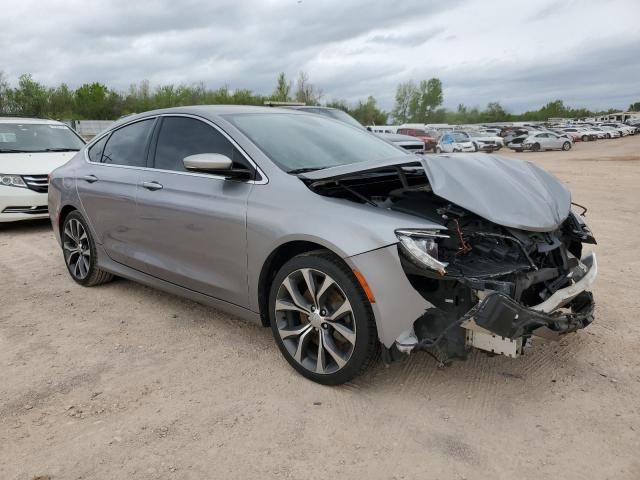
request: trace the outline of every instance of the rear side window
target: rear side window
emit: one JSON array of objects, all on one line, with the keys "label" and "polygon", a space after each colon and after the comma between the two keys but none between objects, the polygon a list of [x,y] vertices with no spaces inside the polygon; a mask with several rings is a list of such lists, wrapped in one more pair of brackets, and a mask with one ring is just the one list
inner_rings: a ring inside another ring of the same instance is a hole
[{"label": "rear side window", "polygon": [[234,163],[234,168],[241,169],[250,169],[248,162],[225,136],[214,128],[201,121],[186,117],[164,117],[160,129],[156,149],[154,167],[158,169],[177,171],[186,171],[183,164],[183,159],[187,156],[204,153],[216,153],[228,156]]},{"label": "rear side window", "polygon": [[131,124],[114,131],[107,142],[102,157],[102,163],[118,165],[142,167],[146,167],[146,146],[153,123],[155,119],[149,119]]},{"label": "rear side window", "polygon": [[95,144],[90,147],[88,151],[88,155],[91,162],[101,162],[102,156],[106,142],[109,136],[110,135],[105,135],[102,139],[98,140]]}]

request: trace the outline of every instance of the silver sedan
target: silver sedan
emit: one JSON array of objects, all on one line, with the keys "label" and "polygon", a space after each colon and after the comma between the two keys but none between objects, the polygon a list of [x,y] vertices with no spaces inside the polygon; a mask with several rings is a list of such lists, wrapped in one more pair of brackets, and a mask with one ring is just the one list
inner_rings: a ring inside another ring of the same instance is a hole
[{"label": "silver sedan", "polygon": [[120,276],[201,302],[271,328],[275,341],[287,361],[301,374],[317,382],[336,385],[356,377],[381,355],[387,363],[404,354],[426,350],[443,361],[464,357],[475,348],[516,358],[532,335],[558,337],[589,325],[593,318],[594,301],[589,289],[598,271],[595,256],[582,251],[584,245],[596,242],[581,216],[571,211],[570,192],[558,180],[534,164],[490,155],[414,155],[351,125],[310,113],[274,108],[227,106],[200,106],[153,111],[121,119],[50,176],[49,203],[52,224],[67,270],[74,281],[90,288]]},{"label": "silver sedan", "polygon": [[526,138],[522,143],[522,149],[525,150],[539,151],[550,150],[564,150],[566,151],[571,149],[573,145],[571,139],[566,136],[562,136],[552,132],[543,132],[539,133],[536,133]]}]

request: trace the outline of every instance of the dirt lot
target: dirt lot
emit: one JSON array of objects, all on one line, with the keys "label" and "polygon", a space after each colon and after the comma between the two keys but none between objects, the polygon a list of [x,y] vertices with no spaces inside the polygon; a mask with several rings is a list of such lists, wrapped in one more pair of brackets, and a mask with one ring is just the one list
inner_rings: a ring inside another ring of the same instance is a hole
[{"label": "dirt lot", "polygon": [[536,342],[523,358],[513,360],[474,353],[468,361],[438,369],[430,356],[418,354],[387,368],[381,365],[352,384],[336,388],[318,386],[297,375],[281,357],[268,331],[205,307],[123,280],[93,289],[79,287],[69,278],[47,221],[0,227],[0,479],[81,479],[338,478],[541,479],[640,479],[640,256],[637,249],[640,236],[640,136],[636,137],[577,145],[572,152],[507,154],[541,163],[570,185],[576,202],[589,206],[588,221],[597,236],[600,273],[596,288],[597,318],[592,326],[557,343]]}]

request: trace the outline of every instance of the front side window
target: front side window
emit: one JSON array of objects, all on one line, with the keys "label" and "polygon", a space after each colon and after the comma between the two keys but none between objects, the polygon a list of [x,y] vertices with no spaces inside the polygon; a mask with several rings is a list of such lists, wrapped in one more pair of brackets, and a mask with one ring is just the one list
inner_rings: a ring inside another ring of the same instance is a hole
[{"label": "front side window", "polygon": [[291,113],[268,113],[262,114],[242,113],[223,115],[227,120],[240,130],[276,164],[285,171],[290,172],[319,169],[362,162],[396,158],[403,155],[410,155],[406,151],[390,144],[364,129],[360,129],[316,115]]},{"label": "front side window", "polygon": [[250,167],[247,161],[227,138],[216,129],[199,120],[186,117],[164,117],[160,129],[155,154],[154,167],[158,169],[177,171],[186,171],[183,162],[184,158],[193,155],[205,153],[215,153],[227,156],[234,162],[233,168],[240,169],[249,169]]},{"label": "front side window", "polygon": [[127,166],[146,167],[146,148],[150,132],[153,125],[154,119],[147,119],[125,126],[114,131],[107,142],[102,157],[102,163]]},{"label": "front side window", "polygon": [[17,123],[0,123],[0,153],[37,152],[78,151],[84,146],[84,142],[81,138],[65,125],[59,124]]}]

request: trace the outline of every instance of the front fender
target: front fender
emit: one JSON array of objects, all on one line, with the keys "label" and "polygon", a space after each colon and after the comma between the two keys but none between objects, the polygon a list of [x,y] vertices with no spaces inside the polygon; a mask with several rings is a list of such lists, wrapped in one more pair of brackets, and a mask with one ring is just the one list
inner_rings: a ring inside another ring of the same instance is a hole
[{"label": "front fender", "polygon": [[360,272],[366,281],[376,301],[371,304],[375,318],[379,339],[387,348],[391,347],[400,334],[412,328],[416,319],[423,315],[427,309],[432,308],[432,304],[426,301],[411,285],[401,265],[396,244],[346,258],[345,260],[351,268]]}]

